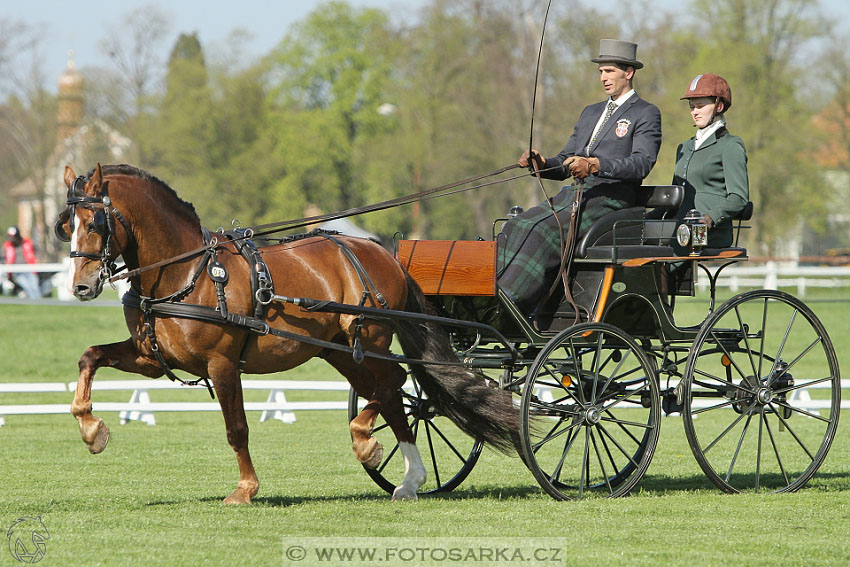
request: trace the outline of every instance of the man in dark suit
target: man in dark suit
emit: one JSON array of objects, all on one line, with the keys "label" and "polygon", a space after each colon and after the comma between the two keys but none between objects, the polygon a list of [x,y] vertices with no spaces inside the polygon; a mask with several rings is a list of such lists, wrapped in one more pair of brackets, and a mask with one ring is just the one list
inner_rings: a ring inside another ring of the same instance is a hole
[{"label": "man in dark suit", "polygon": [[[555,157],[545,158],[535,150],[526,150],[518,161],[519,165],[537,170],[542,178],[561,180],[571,177],[583,182],[577,232],[579,237],[600,217],[615,210],[634,206],[640,185],[655,164],[661,143],[661,116],[657,107],[640,98],[632,87],[635,72],[644,65],[636,59],[637,44],[618,40],[602,39],[600,43],[600,56],[591,60],[599,65],[600,80],[609,100],[588,106],[583,110],[565,147]],[[499,241],[499,285],[525,312],[530,313],[545,297],[562,263],[562,236],[568,234],[571,208],[575,195],[574,186],[566,186],[551,201],[532,208],[506,223]]]}]

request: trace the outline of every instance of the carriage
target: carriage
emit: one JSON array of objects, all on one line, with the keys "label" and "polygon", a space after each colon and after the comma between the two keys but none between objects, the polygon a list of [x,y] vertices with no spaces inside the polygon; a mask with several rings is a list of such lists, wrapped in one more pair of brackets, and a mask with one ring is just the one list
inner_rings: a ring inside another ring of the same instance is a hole
[{"label": "carriage", "polygon": [[[724,492],[793,492],[806,484],[825,459],[836,431],[840,405],[840,375],[834,350],[823,324],[804,303],[789,294],[770,290],[746,291],[716,306],[717,281],[725,267],[747,260],[747,250],[737,245],[743,223],[752,218],[752,202],[735,219],[735,246],[719,249],[704,246],[705,229],[697,222],[679,224],[674,217],[685,194],[682,186],[646,186],[639,206],[609,214],[595,223],[578,243],[569,276],[573,302],[556,295],[529,318],[495,284],[495,270],[498,235],[494,224],[493,239],[466,242],[398,241],[395,253],[430,298],[451,333],[453,345],[464,365],[486,371],[494,386],[514,392],[522,414],[516,449],[543,489],[556,499],[576,499],[590,495],[619,496],[627,494],[646,473],[658,441],[662,415],[680,414],[692,453],[709,479]],[[453,439],[446,430],[452,427],[412,382],[405,393],[408,416],[427,443],[431,476],[424,492],[445,492],[457,487],[472,470],[483,448],[481,443]],[[698,276],[707,278],[708,308],[705,318],[690,325],[677,325],[674,316],[676,297],[695,296]],[[392,451],[380,469],[365,469],[375,482],[388,491],[393,487]],[[356,416],[358,396],[351,391],[350,418]]]},{"label": "carriage", "polygon": [[[786,492],[802,488],[824,462],[837,428],[840,410],[840,375],[834,348],[821,322],[802,301],[776,290],[746,291],[716,306],[717,280],[724,267],[748,259],[744,248],[708,249],[699,215],[681,224],[674,218],[685,192],[678,186],[645,187],[640,205],[612,213],[596,222],[578,243],[566,279],[571,293],[553,296],[531,317],[519,310],[496,283],[497,224],[489,241],[398,241],[395,257],[373,242],[317,231],[257,248],[258,232],[203,230],[193,208],[161,181],[131,166],[98,166],[83,177],[66,168],[67,206],[56,223],[56,235],[71,243],[73,293],[83,301],[97,297],[106,281],[128,276],[133,288],[124,298],[129,340],[90,347],[79,360],[80,374],[71,409],[88,449],[95,454],[107,447],[108,427],[91,413],[91,381],[101,365],[154,377],[177,379],[175,368],[191,373],[218,395],[230,443],[236,454],[241,479],[225,503],[249,503],[259,486],[248,450],[248,428],[242,403],[240,374],[284,371],[316,356],[324,358],[353,384],[348,406],[354,453],[376,484],[399,498],[453,490],[475,467],[485,441],[517,453],[544,490],[557,500],[626,495],[647,472],[657,444],[663,413],[680,414],[693,455],[709,479],[725,492]],[[676,325],[676,297],[695,295],[697,277],[708,279],[709,312],[698,324]],[[753,212],[750,204],[737,218],[737,234]],[[117,276],[115,258],[123,256],[129,273]],[[395,335],[405,356],[389,351]],[[415,443],[425,446],[423,460]]]}]

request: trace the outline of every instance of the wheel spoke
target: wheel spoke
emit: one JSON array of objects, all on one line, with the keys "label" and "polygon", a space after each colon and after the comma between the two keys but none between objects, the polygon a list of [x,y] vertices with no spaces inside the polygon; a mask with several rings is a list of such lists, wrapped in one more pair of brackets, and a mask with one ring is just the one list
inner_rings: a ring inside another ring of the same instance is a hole
[{"label": "wheel spoke", "polygon": [[550,480],[554,482],[560,482],[560,476],[567,456],[578,436],[578,430],[573,430],[565,441],[563,450],[557,464],[553,470]]},{"label": "wheel spoke", "polygon": [[[605,412],[612,418],[604,421],[607,421],[616,424],[619,428],[635,442],[635,444],[640,445],[640,441],[634,436],[632,432],[625,427],[625,424],[615,417],[614,414],[609,411]],[[648,430],[651,426],[647,426]]]},{"label": "wheel spoke", "polygon": [[565,433],[569,432],[581,424],[581,422],[576,421],[565,428],[561,430],[556,433],[548,435],[532,446],[533,453],[536,453],[543,445]]},{"label": "wheel spoke", "polygon": [[746,379],[746,375],[744,373],[739,367],[732,356],[732,354],[715,334],[713,333],[709,333],[716,342],[716,344],[721,350],[728,358],[732,366],[737,372],[741,379]]},{"label": "wheel spoke", "polygon": [[[638,467],[638,464],[634,460],[631,454],[625,450],[622,446],[611,434],[607,429],[600,424],[597,424],[600,431],[606,435],[611,441],[615,446],[628,460],[633,466]],[[636,444],[641,445],[635,438]]]},{"label": "wheel spoke", "polygon": [[719,404],[702,408],[691,410],[691,415],[697,415],[709,411],[726,407],[741,400],[728,400]]},{"label": "wheel spoke", "polygon": [[703,450],[705,454],[730,431],[745,417],[745,413],[749,415],[751,410],[755,405],[755,401],[751,405],[746,408],[745,412],[742,412],[718,437]]},{"label": "wheel spoke", "polygon": [[759,492],[761,464],[763,429],[765,417],[764,411],[759,412],[759,430],[758,434],[757,457],[756,465],[755,486],[755,493]]},{"label": "wheel spoke", "polygon": [[589,453],[589,428],[585,428],[585,439],[581,470],[580,474],[578,492],[578,498],[581,499],[583,495],[585,480],[585,474],[587,473],[587,469]]},{"label": "wheel spoke", "polygon": [[782,424],[797,442],[800,446],[806,453],[813,462],[815,457],[812,454],[790,426],[790,424],[782,417],[781,413],[777,412],[775,407],[770,402],[770,407],[774,410],[775,414]]},{"label": "wheel spoke", "polygon": [[379,473],[382,473],[398,451],[399,447],[398,443],[396,443],[393,448],[388,455],[384,460],[380,467],[375,470]]},{"label": "wheel spoke", "polygon": [[789,387],[780,389],[774,390],[774,394],[780,394],[787,393],[792,391],[811,387],[817,384],[825,382],[831,381],[835,378],[832,376],[823,378],[800,383],[794,385]]},{"label": "wheel spoke", "polygon": [[786,344],[798,312],[800,312],[795,309],[792,314],[784,335],[773,362],[770,373],[770,376],[773,376],[779,363]]},{"label": "wheel spoke", "polygon": [[447,446],[460,460],[463,464],[467,464],[467,459],[459,452],[451,441],[447,438],[436,424],[432,420],[429,425],[438,435],[444,442]]},{"label": "wheel spoke", "polygon": [[590,436],[597,459],[598,463],[599,463],[601,472],[607,486],[609,494],[613,493],[613,489],[610,483],[610,480],[600,453],[595,436],[591,429]]},{"label": "wheel spoke", "polygon": [[744,441],[750,423],[752,418],[752,413],[748,411],[747,420],[744,426],[738,443],[725,478],[725,481],[728,483],[732,473],[734,465],[737,460],[739,453]]},{"label": "wheel spoke", "polygon": [[784,407],[810,418],[818,420],[829,424],[831,420],[823,417],[817,414],[809,412],[801,408],[790,405],[787,401],[785,402],[775,401],[780,407]]},{"label": "wheel spoke", "polygon": [[432,463],[433,468],[435,476],[436,485],[441,486],[442,484],[440,480],[439,471],[435,454],[433,442],[431,437],[430,428],[428,421],[424,421],[427,440]]},{"label": "wheel spoke", "polygon": [[739,326],[742,332],[742,335],[746,348],[751,367],[753,371],[753,375],[759,376],[756,368],[753,353],[749,341],[745,327],[746,327],[742,319],[739,308],[739,304],[735,306],[735,311]]},{"label": "wheel spoke", "polygon": [[798,362],[814,347],[822,341],[821,337],[818,337],[805,349],[790,363],[785,367],[781,373],[773,377],[770,383],[771,385],[776,381],[782,376],[789,372],[797,362]]},{"label": "wheel spoke", "polygon": [[767,416],[765,416],[765,426],[779,466],[785,480],[786,487],[791,483],[780,456],[778,447],[770,426],[769,420],[767,420]]}]

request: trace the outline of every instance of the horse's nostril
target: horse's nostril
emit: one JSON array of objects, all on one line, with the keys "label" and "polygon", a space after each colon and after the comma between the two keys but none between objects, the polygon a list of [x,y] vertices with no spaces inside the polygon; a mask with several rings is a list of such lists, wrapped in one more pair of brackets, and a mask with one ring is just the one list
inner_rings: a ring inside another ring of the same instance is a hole
[{"label": "horse's nostril", "polygon": [[89,292],[91,288],[87,285],[81,284],[77,284],[74,289],[75,295],[83,295]]}]

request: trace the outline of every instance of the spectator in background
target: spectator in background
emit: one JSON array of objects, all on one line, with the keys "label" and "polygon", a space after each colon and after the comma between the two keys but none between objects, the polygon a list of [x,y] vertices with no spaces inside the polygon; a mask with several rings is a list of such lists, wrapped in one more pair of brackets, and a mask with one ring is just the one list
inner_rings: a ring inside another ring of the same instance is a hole
[{"label": "spectator in background", "polygon": [[[22,237],[18,226],[10,226],[7,231],[7,239],[4,245],[4,253],[5,263],[9,265],[20,264],[33,264],[37,263],[34,246],[31,239]],[[27,297],[35,299],[42,297],[36,272],[18,272],[9,274],[9,278],[23,290]]]}]

